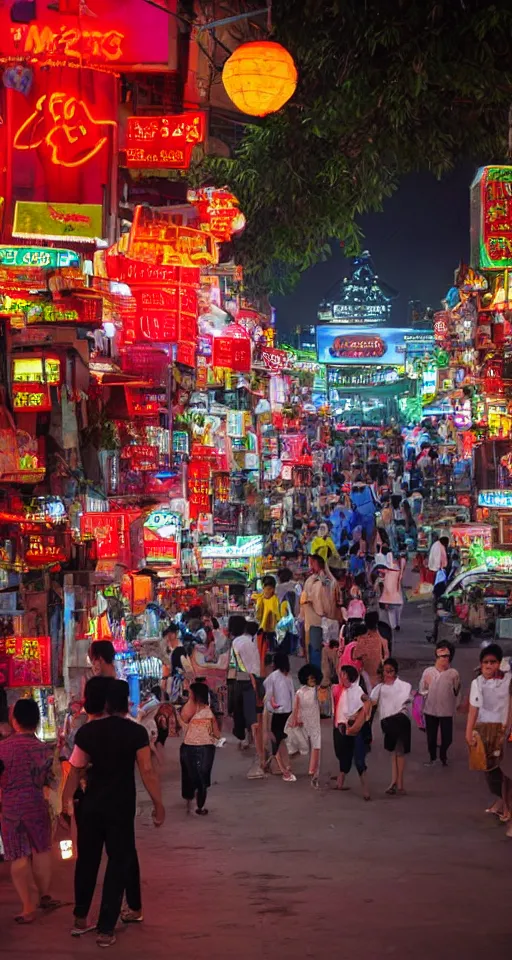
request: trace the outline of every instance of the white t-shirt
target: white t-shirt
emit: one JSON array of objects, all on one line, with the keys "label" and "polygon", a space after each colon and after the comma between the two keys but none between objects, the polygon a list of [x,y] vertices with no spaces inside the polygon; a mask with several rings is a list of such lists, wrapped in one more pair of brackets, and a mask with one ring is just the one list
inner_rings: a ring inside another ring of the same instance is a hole
[{"label": "white t-shirt", "polygon": [[[279,670],[275,670],[264,680],[265,694],[265,703],[267,711],[271,713],[283,713],[287,714],[292,712],[295,692],[292,677],[284,674]],[[278,706],[276,707],[272,706],[272,699]]]},{"label": "white t-shirt", "polygon": [[344,688],[339,698],[336,708],[336,724],[346,724],[350,718],[356,714],[363,704],[363,691],[357,679],[349,688]]},{"label": "white t-shirt", "polygon": [[411,697],[412,689],[411,684],[396,678],[392,684],[379,683],[372,691],[371,698],[373,702],[378,704],[379,710],[379,717],[382,720],[395,715],[401,712],[405,712]]},{"label": "white t-shirt", "polygon": [[509,701],[510,673],[507,673],[503,678],[499,678],[486,680],[482,675],[472,681],[470,692],[470,705],[479,709],[477,721],[481,723],[506,723],[508,713]]},{"label": "white t-shirt", "polygon": [[240,661],[248,675],[253,673],[256,677],[260,675],[260,657],[257,645],[254,639],[249,634],[243,634],[233,640],[233,648],[237,669],[240,673]]}]

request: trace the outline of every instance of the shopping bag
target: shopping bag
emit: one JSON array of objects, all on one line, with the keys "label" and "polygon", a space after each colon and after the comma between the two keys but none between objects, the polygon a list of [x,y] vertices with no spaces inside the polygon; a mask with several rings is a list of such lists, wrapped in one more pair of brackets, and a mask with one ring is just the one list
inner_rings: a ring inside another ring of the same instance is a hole
[{"label": "shopping bag", "polygon": [[309,741],[302,726],[291,726],[289,719],[285,725],[286,743],[288,753],[291,755],[298,753],[302,755],[308,755],[309,751]]},{"label": "shopping bag", "polygon": [[474,731],[473,736],[473,743],[469,748],[469,769],[473,771],[487,771],[487,761],[485,748],[482,739],[477,731]]},{"label": "shopping bag", "polygon": [[425,700],[424,696],[416,692],[413,698],[412,705],[412,716],[419,730],[425,731],[426,725],[424,715],[424,708]]}]

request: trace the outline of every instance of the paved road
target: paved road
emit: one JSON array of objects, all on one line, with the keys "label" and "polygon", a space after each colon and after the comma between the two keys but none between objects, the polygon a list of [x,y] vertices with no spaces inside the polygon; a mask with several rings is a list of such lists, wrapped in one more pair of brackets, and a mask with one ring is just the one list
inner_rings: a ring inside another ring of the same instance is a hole
[{"label": "paved road", "polygon": [[[208,818],[186,817],[180,799],[175,743],[169,752],[165,782],[167,822],[159,832],[149,825],[147,808],[141,813],[138,830],[146,921],[141,927],[121,930],[111,953],[129,959],[178,955],[181,960],[196,960],[202,953],[211,960],[299,960],[331,954],[340,960],[395,958],[402,960],[469,960],[489,955],[498,960],[510,956],[509,918],[512,842],[505,838],[502,826],[483,812],[488,800],[482,776],[468,772],[460,717],[451,767],[424,769],[425,747],[423,735],[415,733],[407,774],[407,798],[385,798],[384,791],[389,781],[388,758],[383,752],[379,730],[368,764],[375,799],[366,805],[361,799],[356,774],[351,774],[351,792],[339,794],[330,789],[330,776],[336,772],[329,722],[325,722],[321,790],[316,793],[308,786],[305,762],[298,763],[299,782],[290,785],[277,778],[251,783],[245,777],[249,759],[230,744],[217,754]],[[70,909],[63,909],[27,928],[16,928],[10,919],[17,905],[8,880],[7,867],[0,865],[0,922],[2,950],[17,960],[31,960],[42,950],[54,958],[87,959],[98,954],[93,935],[76,942],[69,937]],[[433,650],[425,642],[429,607],[409,606],[396,649],[413,681]],[[60,864],[54,892],[71,899],[72,865]],[[476,650],[459,650],[456,663],[467,679],[477,656]]]}]

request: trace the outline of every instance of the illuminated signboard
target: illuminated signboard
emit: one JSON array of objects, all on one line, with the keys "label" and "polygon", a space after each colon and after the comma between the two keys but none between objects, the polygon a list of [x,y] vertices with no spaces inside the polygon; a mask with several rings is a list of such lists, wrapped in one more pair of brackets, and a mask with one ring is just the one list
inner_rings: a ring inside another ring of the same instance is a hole
[{"label": "illuminated signboard", "polygon": [[166,9],[148,6],[142,18],[140,0],[87,0],[87,4],[78,3],[68,4],[68,13],[62,4],[38,4],[37,15],[27,23],[19,23],[10,11],[16,0],[4,0],[0,12],[1,62],[24,62],[48,66],[58,65],[78,68],[88,66],[109,70],[130,69],[143,64],[168,68],[169,46],[169,15],[176,11],[176,3],[166,3]]},{"label": "illuminated signboard", "polygon": [[67,553],[63,545],[58,541],[54,535],[48,534],[30,534],[28,540],[28,545],[24,551],[23,558],[29,567],[37,567],[55,563],[61,563],[67,561]]},{"label": "illuminated signboard", "polygon": [[146,518],[143,525],[143,537],[145,557],[148,563],[179,564],[182,521],[181,516],[164,508],[160,508],[152,511]]},{"label": "illuminated signboard", "polygon": [[499,269],[512,267],[512,166],[487,166],[479,169],[471,187],[471,263],[474,268]]},{"label": "illuminated signboard", "polygon": [[220,189],[213,187],[200,187],[202,188],[187,191],[187,202],[195,206],[199,213],[201,221],[206,224],[213,235],[219,242],[229,241],[235,233],[239,234],[244,228],[246,223],[245,217],[239,208],[239,201],[232,193],[225,188]]},{"label": "illuminated signboard", "polygon": [[79,204],[18,201],[15,206],[12,236],[27,239],[40,238],[50,240],[60,240],[64,237],[79,243],[94,243],[96,238],[101,238],[103,231],[103,212],[101,204]]},{"label": "illuminated signboard", "polygon": [[451,537],[455,546],[467,548],[471,547],[475,540],[479,540],[485,548],[491,548],[492,544],[492,527],[489,525],[473,524],[469,523],[456,525],[451,528]]},{"label": "illuminated signboard", "polygon": [[365,365],[374,364],[403,366],[405,361],[405,334],[411,332],[406,328],[363,328],[331,324],[316,326],[318,362],[334,365]]},{"label": "illuminated signboard", "polygon": [[505,509],[512,509],[512,490],[501,490],[495,489],[493,490],[480,490],[478,494],[478,505],[482,507]]},{"label": "illuminated signboard", "polygon": [[0,682],[9,687],[14,688],[51,685],[51,639],[48,635],[40,637],[0,637]]},{"label": "illuminated signboard", "polygon": [[127,253],[132,259],[146,261],[156,265],[194,267],[207,266],[218,263],[218,246],[211,234],[175,223],[171,207],[164,211],[138,206],[135,209],[133,221],[128,240]]},{"label": "illuminated signboard", "polygon": [[100,325],[103,317],[103,302],[101,297],[94,297],[81,299],[71,296],[55,301],[43,303],[19,299],[15,299],[8,296],[0,297],[0,314],[11,316],[11,326],[16,327],[23,326],[25,322],[29,324],[77,324]]},{"label": "illuminated signboard", "polygon": [[116,561],[121,564],[128,565],[130,560],[130,545],[129,541],[130,511],[118,511],[117,512],[83,513],[80,518],[80,530],[82,538],[92,538],[96,540],[98,559],[103,560]]},{"label": "illuminated signboard", "polygon": [[27,412],[48,412],[52,408],[48,384],[14,383],[12,387],[12,401],[14,411],[18,413]]},{"label": "illuminated signboard", "polygon": [[319,319],[328,321],[331,320],[337,323],[351,324],[362,323],[373,323],[384,322],[389,319],[391,312],[391,305],[388,303],[343,303],[339,304],[333,303],[320,308],[318,312]]},{"label": "illuminated signboard", "polygon": [[70,250],[55,248],[46,248],[18,246],[0,246],[0,264],[4,266],[23,266],[55,269],[55,268],[80,266],[80,256],[75,252]]},{"label": "illuminated signboard", "polygon": [[189,167],[194,146],[204,140],[205,128],[205,114],[188,112],[180,115],[157,117],[132,117],[128,119],[126,135],[126,159],[128,168],[178,168],[185,169]]},{"label": "illuminated signboard", "polygon": [[512,552],[496,550],[484,550],[484,563],[489,571],[500,572],[512,572]]},{"label": "illuminated signboard", "polygon": [[60,359],[57,357],[46,356],[42,357],[30,356],[24,356],[22,357],[14,357],[12,363],[12,368],[13,372],[12,377],[14,383],[23,384],[47,384],[58,385],[61,381],[61,370]]},{"label": "illuminated signboard", "polygon": [[179,282],[163,286],[134,284],[131,289],[137,305],[137,311],[124,326],[123,331],[126,342],[148,341],[176,343],[181,341],[195,344],[195,337],[197,330],[197,283]]},{"label": "illuminated signboard", "polygon": [[220,543],[212,543],[200,548],[202,558],[207,559],[222,558],[229,559],[238,558],[257,557],[262,555],[263,549],[263,537],[259,535],[253,536],[237,536],[235,544],[229,544],[224,540]]},{"label": "illuminated signboard", "polygon": [[420,333],[404,334],[404,341],[408,358],[415,357],[422,357],[426,354],[431,354],[435,347],[435,338],[433,333],[428,332]]}]

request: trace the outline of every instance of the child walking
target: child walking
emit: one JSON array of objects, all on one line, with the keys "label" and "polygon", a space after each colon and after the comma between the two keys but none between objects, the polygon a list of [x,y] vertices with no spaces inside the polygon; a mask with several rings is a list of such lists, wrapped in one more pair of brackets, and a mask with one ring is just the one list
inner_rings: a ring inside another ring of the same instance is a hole
[{"label": "child walking", "polygon": [[314,665],[306,664],[298,671],[298,678],[301,685],[295,696],[293,710],[289,723],[291,727],[301,727],[309,742],[309,774],[311,786],[317,790],[319,783],[319,778],[321,739],[320,710],[317,689],[322,681],[322,673]]},{"label": "child walking", "polygon": [[187,801],[187,811],[190,812],[192,801],[196,799],[196,814],[202,816],[208,815],[208,811],[205,806],[215,754],[215,746],[220,734],[217,722],[209,704],[209,688],[204,682],[193,682],[190,687],[189,699],[180,712],[180,723],[185,729],[184,741],[180,748],[180,760],[182,779],[182,798]]},{"label": "child walking", "polygon": [[274,671],[264,680],[265,696],[265,709],[271,716],[272,753],[275,757],[284,781],[294,782],[296,778],[290,768],[288,752],[286,746],[287,735],[285,731],[286,724],[292,712],[294,699],[294,687],[290,671],[289,657],[279,650],[274,656]]}]

